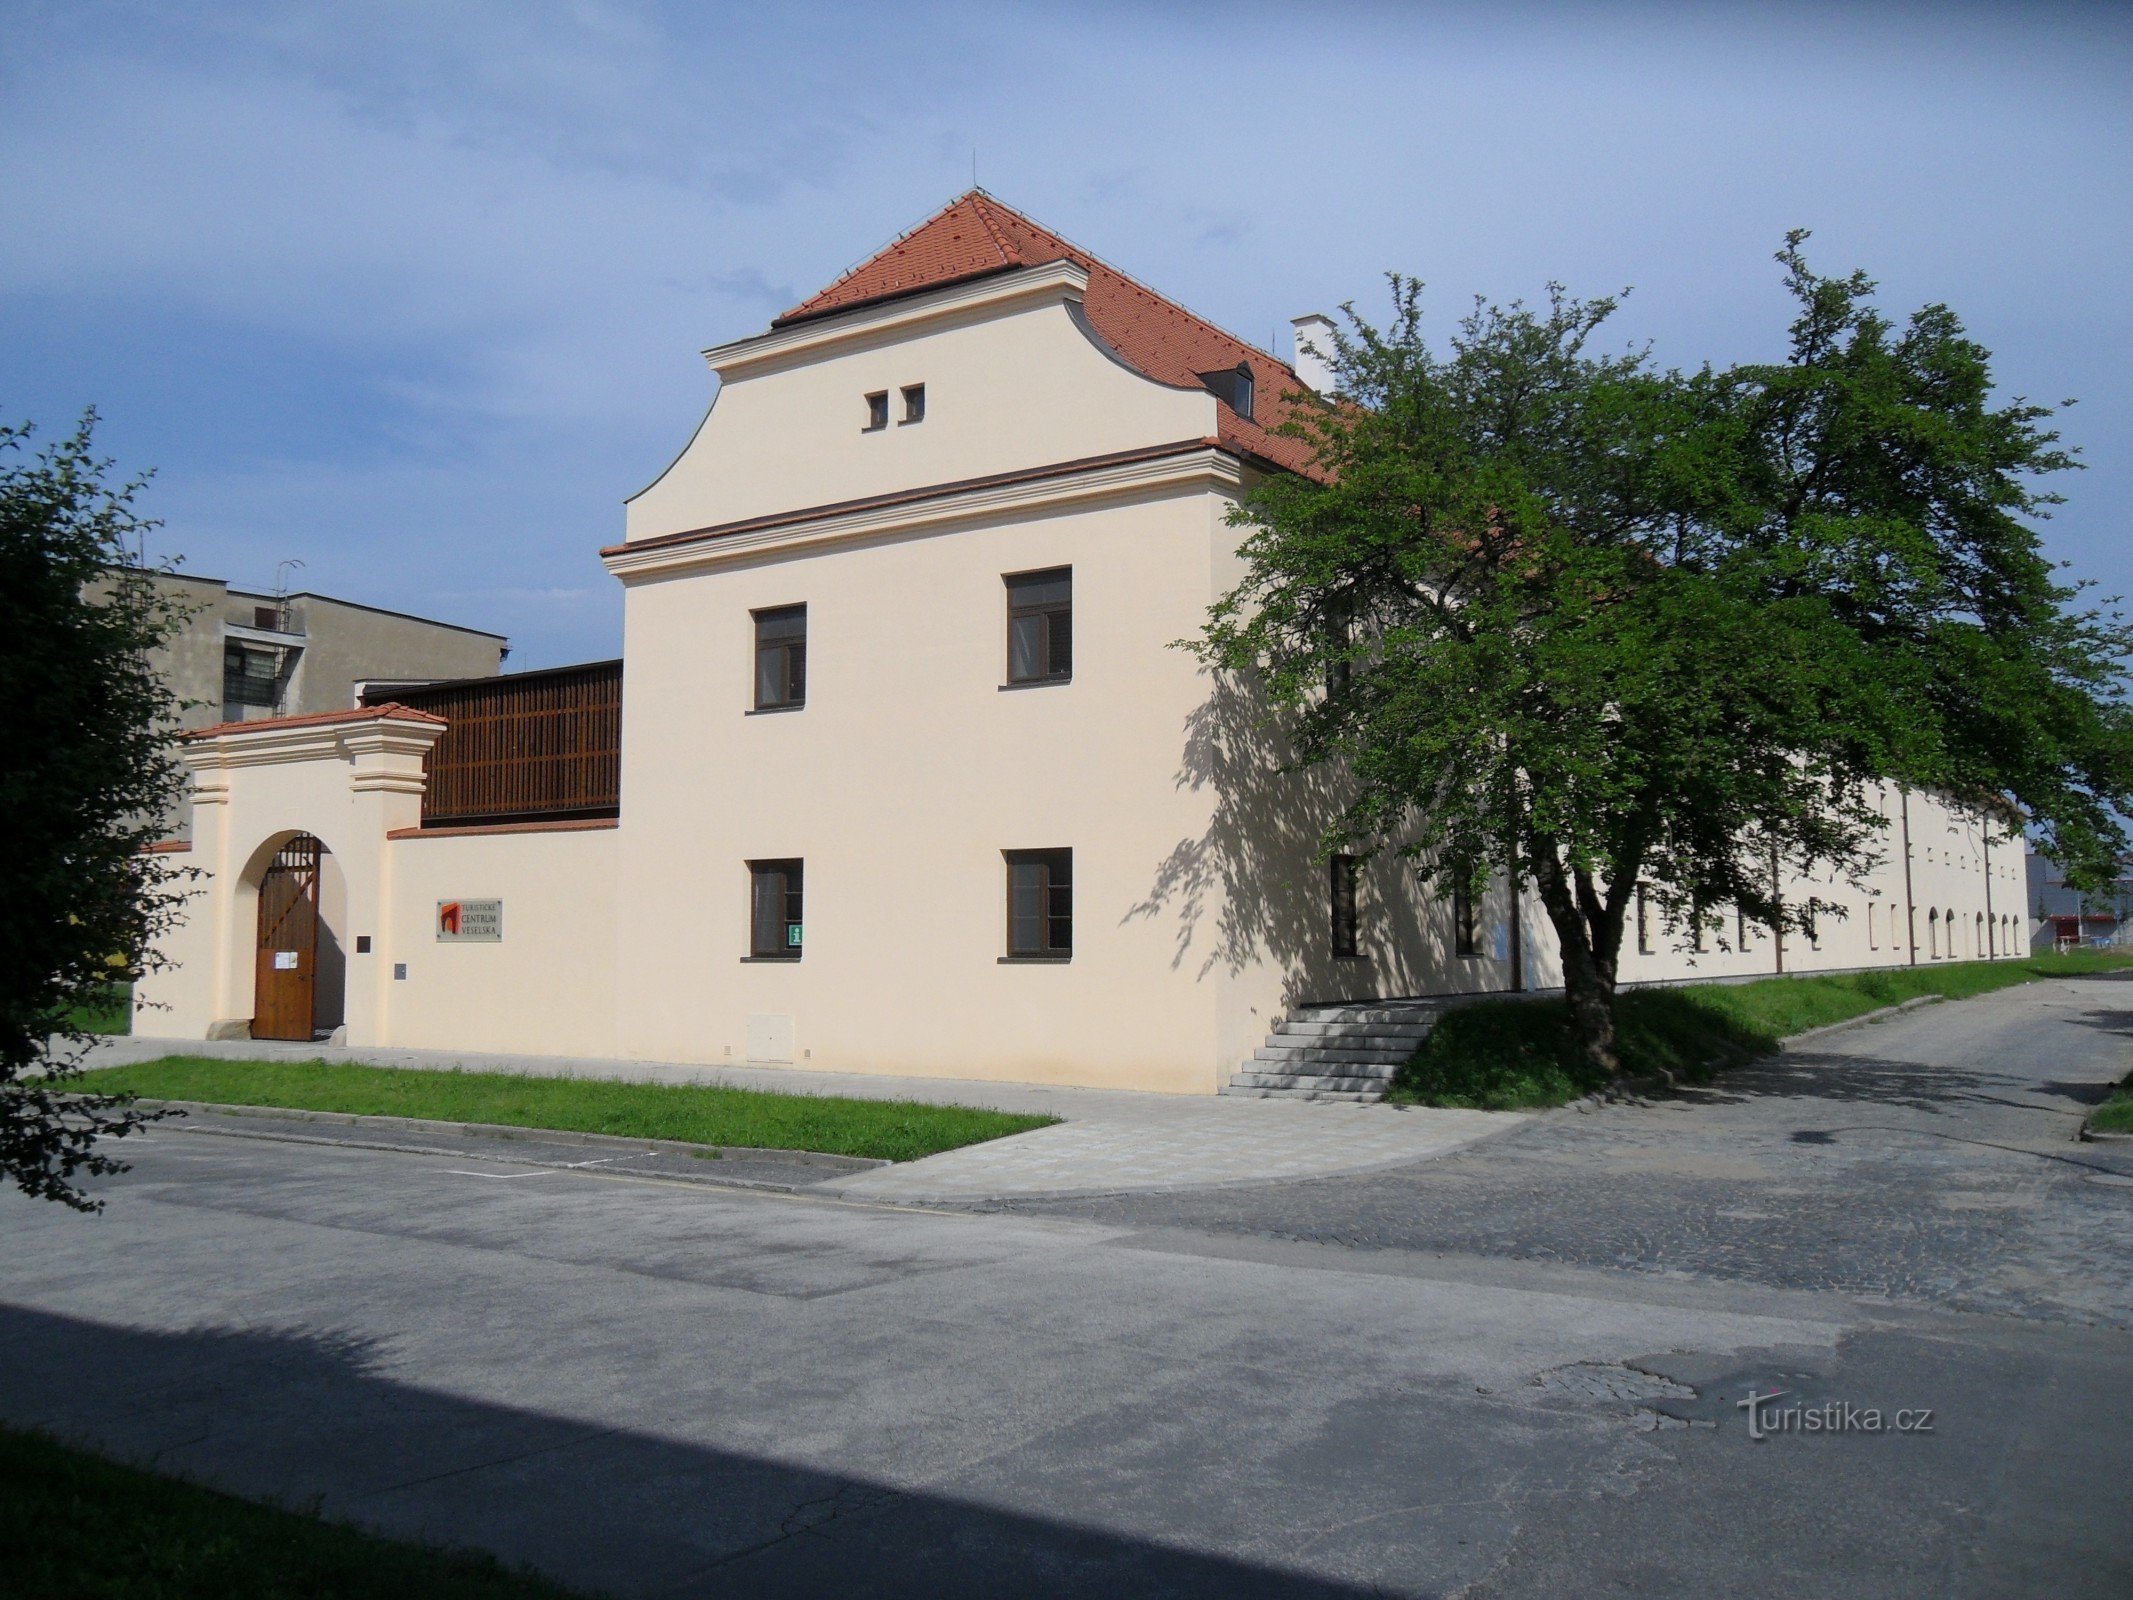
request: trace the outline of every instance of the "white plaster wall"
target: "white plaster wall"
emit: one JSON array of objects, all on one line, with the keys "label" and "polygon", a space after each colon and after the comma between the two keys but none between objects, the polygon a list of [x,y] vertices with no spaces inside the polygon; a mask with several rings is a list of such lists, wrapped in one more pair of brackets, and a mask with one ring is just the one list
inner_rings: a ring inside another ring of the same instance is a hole
[{"label": "white plaster wall", "polygon": [[[795,1064],[825,1069],[1070,1082],[1201,1093],[1218,1087],[1214,985],[1204,982],[1175,912],[1150,900],[1172,851],[1204,833],[1209,799],[1178,778],[1188,719],[1205,690],[1196,662],[1165,645],[1197,628],[1207,593],[1208,493],[1197,491],[1058,516],[1013,518],[917,538],[881,539],[631,584],[626,607],[626,677],[619,1016],[630,1055],[712,1061],[746,1059],[751,1018],[792,1018]],[[1057,565],[1074,568],[1074,678],[1068,685],[1005,689],[1006,574]],[[1066,965],[1005,964],[1005,849],[1073,848],[1076,952]],[[808,703],[802,711],[752,715],[752,608],[808,604]],[[799,963],[748,962],[748,860],[804,859],[806,951]]]},{"label": "white plaster wall", "polygon": [[[619,1054],[615,1015],[616,829],[433,836],[390,840],[385,849],[393,886],[389,910],[372,955],[349,960],[376,962],[381,975],[387,1040],[394,1045],[574,1055]],[[503,938],[500,943],[440,942],[434,932],[438,901],[492,897],[504,901]],[[408,971],[404,980],[391,975],[403,963]]]},{"label": "white plaster wall", "polygon": [[[174,969],[148,975],[137,989],[136,1032],[203,1038],[215,1024],[244,1021],[253,1015],[258,877],[275,850],[295,832],[313,833],[333,858],[323,905],[346,958],[340,1010],[355,1043],[375,1039],[375,995],[362,959],[354,955],[355,935],[374,931],[383,879],[384,832],[419,821],[418,794],[357,785],[391,775],[418,776],[425,734],[392,733],[386,737],[416,741],[396,753],[364,747],[375,736],[368,726],[308,729],[283,748],[279,759],[213,767],[196,778],[193,850],[167,859],[197,874],[183,922],[160,942]],[[250,732],[212,742],[207,751],[257,751],[257,740],[289,736]]]},{"label": "white plaster wall", "polygon": [[[852,342],[801,363],[747,374],[723,384],[708,417],[678,459],[628,505],[627,536],[631,541],[764,515],[1213,435],[1218,405],[1210,394],[1159,386],[1120,364],[1090,339],[1064,299],[949,318],[935,325]],[[927,393],[925,421],[903,426],[901,387],[923,383]],[[890,398],[890,425],[866,432],[865,394],[886,390]]]}]

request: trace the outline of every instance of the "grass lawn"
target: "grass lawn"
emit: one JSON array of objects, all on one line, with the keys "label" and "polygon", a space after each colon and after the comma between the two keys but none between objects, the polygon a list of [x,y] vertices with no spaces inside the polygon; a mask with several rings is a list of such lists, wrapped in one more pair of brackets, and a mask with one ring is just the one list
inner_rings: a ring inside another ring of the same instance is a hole
[{"label": "grass lawn", "polygon": [[509,1571],[490,1557],[398,1542],[290,1511],[244,1501],[177,1480],[113,1463],[34,1434],[0,1427],[0,1593],[106,1600],[419,1600],[563,1600],[568,1592],[529,1575]]},{"label": "grass lawn", "polygon": [[2112,1095],[2087,1118],[2087,1126],[2094,1131],[2133,1134],[2133,1074],[2129,1074]]},{"label": "grass lawn", "polygon": [[74,1008],[70,1017],[72,1024],[86,1033],[122,1035],[130,1033],[132,994],[131,985],[113,983],[102,996]]},{"label": "grass lawn", "polygon": [[517,1126],[733,1146],[787,1149],[903,1161],[1048,1125],[1059,1119],[960,1106],[794,1094],[711,1086],[681,1086],[491,1073],[380,1068],[320,1061],[270,1061],[171,1056],[144,1063],[89,1071],[69,1086],[92,1092],[131,1092],[145,1097]]},{"label": "grass lawn", "polygon": [[[1711,984],[1625,990],[1618,996],[1616,1013],[1621,1059],[1629,1075],[1649,1075],[1664,1070],[1689,1078],[1704,1078],[1723,1064],[1774,1050],[1782,1038],[1928,994],[1958,999],[2041,978],[2091,974],[2133,965],[2133,956],[2081,950],[2014,960],[1896,968],[1859,973],[1775,978],[1737,985]],[[1501,1110],[1558,1106],[1602,1086],[1571,1045],[1562,1004],[1543,1000],[1478,1003],[1449,1012],[1403,1068],[1389,1097],[1395,1103]]]}]

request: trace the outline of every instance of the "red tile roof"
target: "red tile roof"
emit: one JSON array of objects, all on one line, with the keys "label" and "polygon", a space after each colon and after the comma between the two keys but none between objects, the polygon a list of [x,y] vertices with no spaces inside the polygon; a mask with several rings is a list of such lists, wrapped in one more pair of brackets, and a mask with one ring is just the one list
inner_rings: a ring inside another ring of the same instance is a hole
[{"label": "red tile roof", "polygon": [[1130,366],[1155,381],[1182,387],[1201,388],[1200,374],[1249,366],[1254,379],[1254,418],[1246,419],[1218,400],[1219,438],[1225,447],[1283,468],[1310,471],[1310,449],[1301,441],[1272,433],[1291,410],[1281,395],[1304,387],[1293,369],[1140,284],[976,188],[775,320],[779,327],[882,300],[1014,268],[1070,259],[1089,274],[1082,306],[1092,327]]},{"label": "red tile roof", "polygon": [[188,741],[235,733],[387,720],[445,725],[446,719],[393,702],[385,704],[342,711],[309,714],[249,721],[229,721],[190,731],[181,736]]}]

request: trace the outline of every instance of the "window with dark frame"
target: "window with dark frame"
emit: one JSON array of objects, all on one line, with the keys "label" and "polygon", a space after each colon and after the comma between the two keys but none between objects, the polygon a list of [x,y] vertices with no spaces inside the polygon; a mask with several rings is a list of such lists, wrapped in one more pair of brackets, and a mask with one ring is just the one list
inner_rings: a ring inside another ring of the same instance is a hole
[{"label": "window with dark frame", "polygon": [[803,927],[803,862],[800,858],[750,862],[751,886],[751,956],[756,959],[798,960],[802,953]]},{"label": "window with dark frame", "polygon": [[903,413],[902,422],[907,425],[921,422],[925,419],[926,403],[926,390],[923,384],[904,386],[900,391],[903,403]]},{"label": "window with dark frame", "polygon": [[1204,386],[1239,416],[1247,420],[1252,419],[1254,402],[1254,377],[1249,364],[1240,363],[1236,368],[1198,373]]},{"label": "window with dark frame", "polygon": [[1072,570],[1070,566],[1005,576],[1008,604],[1008,682],[1027,683],[1070,680],[1072,673]]},{"label": "window with dark frame", "polygon": [[1350,855],[1333,855],[1329,861],[1330,931],[1332,953],[1335,958],[1356,957],[1359,953],[1359,891],[1360,863],[1357,857]]},{"label": "window with dark frame", "polygon": [[225,645],[223,699],[225,706],[274,708],[278,700],[280,664],[277,652],[233,642]]},{"label": "window with dark frame", "polygon": [[1008,957],[1036,960],[1069,958],[1072,951],[1072,849],[1006,851]]},{"label": "window with dark frame", "polygon": [[1337,694],[1349,687],[1352,681],[1351,663],[1345,654],[1353,639],[1352,613],[1346,601],[1336,601],[1328,604],[1323,625],[1327,653],[1326,690],[1329,696]]},{"label": "window with dark frame", "polygon": [[758,710],[795,709],[804,706],[806,691],[806,657],[807,607],[801,604],[752,612],[755,628],[755,703]]},{"label": "window with dark frame", "polygon": [[874,431],[886,429],[889,419],[889,402],[887,390],[865,394],[867,421],[862,431]]},{"label": "window with dark frame", "polygon": [[1453,907],[1455,954],[1460,957],[1476,957],[1480,954],[1479,943],[1479,920],[1477,900],[1470,882],[1463,879],[1454,886]]}]

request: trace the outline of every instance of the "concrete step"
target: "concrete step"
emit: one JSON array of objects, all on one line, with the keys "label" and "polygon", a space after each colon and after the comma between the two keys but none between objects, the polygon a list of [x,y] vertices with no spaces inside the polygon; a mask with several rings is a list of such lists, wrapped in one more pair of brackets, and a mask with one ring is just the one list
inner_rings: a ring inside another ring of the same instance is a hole
[{"label": "concrete step", "polygon": [[1257,1073],[1253,1071],[1241,1071],[1229,1079],[1230,1094],[1348,1094],[1365,1099],[1380,1099],[1386,1088],[1386,1080],[1381,1077],[1336,1077],[1330,1073]]},{"label": "concrete step", "polygon": [[1354,1023],[1328,1022],[1310,1019],[1288,1019],[1276,1025],[1272,1037],[1322,1040],[1330,1042],[1353,1038],[1376,1039],[1402,1039],[1418,1043],[1434,1030],[1435,1022],[1417,1023]]},{"label": "concrete step", "polygon": [[1261,1046],[1257,1054],[1264,1058],[1319,1062],[1367,1061],[1400,1063],[1410,1059],[1414,1052],[1414,1047],[1403,1042],[1396,1042],[1384,1047],[1345,1046],[1333,1047],[1304,1044],[1291,1045],[1279,1040],[1270,1040]]},{"label": "concrete step", "polygon": [[1289,1052],[1263,1046],[1245,1065],[1250,1070],[1275,1070],[1308,1073],[1328,1072],[1356,1076],[1390,1077],[1409,1060],[1409,1052],[1375,1053],[1352,1051],[1321,1051]]},{"label": "concrete step", "polygon": [[1363,1101],[1381,1100],[1397,1072],[1436,1025],[1447,1006],[1441,1001],[1379,1002],[1303,1007],[1278,1022],[1256,1053],[1232,1077],[1222,1092],[1242,1096]]},{"label": "concrete step", "polygon": [[1365,1004],[1303,1007],[1294,1012],[1289,1020],[1331,1023],[1412,1024],[1433,1025],[1447,1007],[1441,1002],[1418,1002],[1410,1004]]}]

